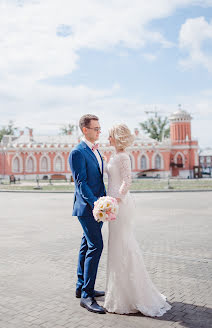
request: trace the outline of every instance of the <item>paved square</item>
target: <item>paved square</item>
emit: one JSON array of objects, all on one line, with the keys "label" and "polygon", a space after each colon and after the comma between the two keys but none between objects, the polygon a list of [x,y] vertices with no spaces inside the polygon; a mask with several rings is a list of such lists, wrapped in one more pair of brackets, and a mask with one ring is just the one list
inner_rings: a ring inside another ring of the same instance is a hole
[{"label": "paved square", "polygon": [[[37,328],[114,327],[118,328],[125,327],[140,328],[159,327],[164,328],[169,327],[210,328],[212,324],[212,192],[201,192],[199,193],[153,193],[133,194],[137,215],[129,220],[135,220],[135,233],[142,249],[147,268],[154,282],[160,291],[166,295],[173,306],[172,310],[161,318],[150,318],[139,315],[119,315],[111,314],[101,315],[90,313],[79,306],[79,300],[74,297],[77,259],[82,232],[77,219],[71,216],[73,198],[73,194],[9,193],[0,193],[0,328]],[[107,225],[104,224],[103,231],[105,247],[100,263],[96,285],[96,289],[105,288],[107,244]],[[103,304],[103,298],[99,303]]]}]

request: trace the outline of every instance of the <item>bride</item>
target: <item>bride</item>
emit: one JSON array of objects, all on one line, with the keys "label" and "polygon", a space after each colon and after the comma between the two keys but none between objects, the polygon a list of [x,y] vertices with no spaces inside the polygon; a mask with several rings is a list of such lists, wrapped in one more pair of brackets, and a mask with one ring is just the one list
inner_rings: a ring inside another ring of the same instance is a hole
[{"label": "bride", "polygon": [[116,198],[119,203],[119,212],[115,221],[109,222],[108,258],[107,261],[107,272],[106,293],[105,297],[104,308],[109,312],[121,314],[126,314],[140,312],[145,315],[153,317],[156,316],[161,316],[172,307],[166,301],[166,297],[160,293],[154,285],[146,269],[138,243],[135,238],[133,231],[134,209],[134,205],[129,190],[131,182],[131,164],[130,159],[125,149],[132,144],[134,138],[127,126],[124,124],[120,124],[113,127],[109,132],[109,137],[110,145],[115,147],[116,153],[106,166],[106,170],[108,175],[108,188],[107,195]]}]

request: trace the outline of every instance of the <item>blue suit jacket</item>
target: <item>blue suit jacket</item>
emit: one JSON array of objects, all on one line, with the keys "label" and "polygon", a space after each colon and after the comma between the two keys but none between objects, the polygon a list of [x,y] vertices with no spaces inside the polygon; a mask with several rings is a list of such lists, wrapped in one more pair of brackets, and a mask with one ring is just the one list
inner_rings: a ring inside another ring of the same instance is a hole
[{"label": "blue suit jacket", "polygon": [[[93,216],[92,212],[94,205],[94,203],[98,198],[106,195],[106,192],[103,180],[103,175],[100,170],[99,164],[95,155],[91,149],[87,145],[83,140],[82,142],[75,147],[71,152],[69,156],[69,162],[75,184],[75,190],[73,210],[72,216]],[[103,171],[103,159],[102,161],[102,173]],[[99,152],[100,157],[102,158]]]}]

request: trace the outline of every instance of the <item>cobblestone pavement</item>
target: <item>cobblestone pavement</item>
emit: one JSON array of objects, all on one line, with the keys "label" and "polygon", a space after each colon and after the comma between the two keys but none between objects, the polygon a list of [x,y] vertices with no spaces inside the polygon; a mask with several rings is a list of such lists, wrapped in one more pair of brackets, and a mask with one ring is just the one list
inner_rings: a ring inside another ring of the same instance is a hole
[{"label": "cobblestone pavement", "polygon": [[[79,306],[79,299],[74,298],[77,258],[82,233],[79,221],[71,216],[73,194],[38,194],[0,193],[0,328],[46,328],[105,327],[128,328],[171,327],[208,328],[212,326],[212,193],[170,193],[134,194],[137,215],[134,219],[136,226],[136,236],[143,251],[144,259],[148,270],[154,282],[160,291],[165,294],[172,305],[172,309],[161,318],[148,318],[140,314],[132,315],[121,315],[111,314],[101,315],[91,313]],[[103,228],[105,247],[100,263],[96,285],[96,289],[102,290],[105,286],[107,245],[107,228],[106,223]],[[103,305],[103,298],[98,302]]]}]

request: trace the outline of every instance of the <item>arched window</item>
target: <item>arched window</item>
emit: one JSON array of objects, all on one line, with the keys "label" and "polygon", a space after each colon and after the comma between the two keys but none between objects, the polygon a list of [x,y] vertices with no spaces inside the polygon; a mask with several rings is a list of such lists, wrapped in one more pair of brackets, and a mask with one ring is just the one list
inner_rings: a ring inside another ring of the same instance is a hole
[{"label": "arched window", "polygon": [[155,168],[157,169],[161,169],[161,159],[160,155],[157,154],[155,158]]},{"label": "arched window", "polygon": [[62,171],[62,161],[61,157],[58,156],[56,159],[55,164],[55,171],[60,172]]},{"label": "arched window", "polygon": [[41,161],[41,171],[46,172],[48,171],[48,161],[46,157],[43,157]]},{"label": "arched window", "polygon": [[142,155],[141,160],[141,170],[143,170],[147,169],[147,163],[146,156]]},{"label": "arched window", "polygon": [[30,172],[34,172],[35,167],[34,166],[34,161],[32,157],[29,157],[28,161],[27,162],[27,171]]},{"label": "arched window", "polygon": [[20,161],[18,157],[16,157],[13,162],[13,172],[18,172],[16,173],[20,172]]}]

